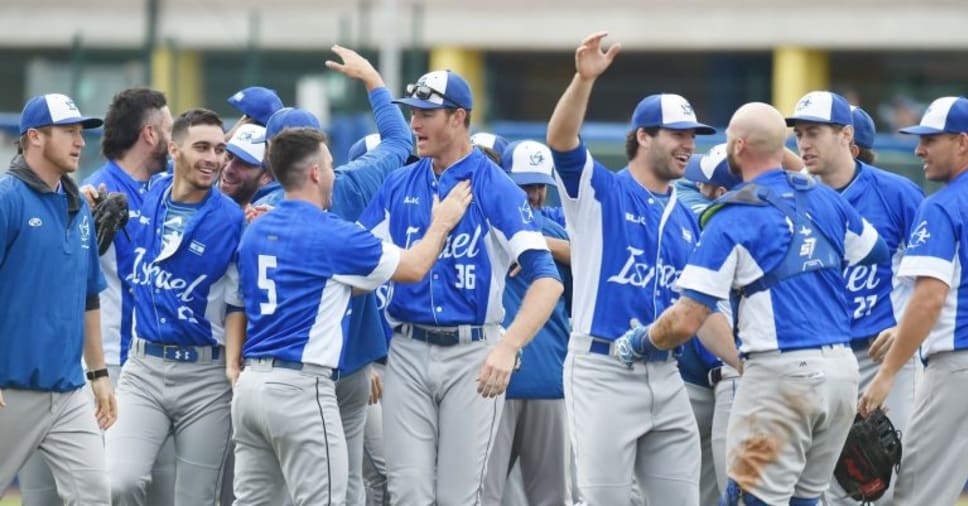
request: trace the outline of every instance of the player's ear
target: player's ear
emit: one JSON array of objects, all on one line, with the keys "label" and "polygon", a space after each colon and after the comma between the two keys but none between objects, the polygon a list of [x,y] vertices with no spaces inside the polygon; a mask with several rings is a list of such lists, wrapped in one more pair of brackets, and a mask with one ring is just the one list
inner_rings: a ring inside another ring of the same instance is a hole
[{"label": "player's ear", "polygon": [[320,180],[321,180],[320,167],[318,163],[317,163],[310,166],[309,169],[308,176],[311,182],[315,184],[319,184]]}]

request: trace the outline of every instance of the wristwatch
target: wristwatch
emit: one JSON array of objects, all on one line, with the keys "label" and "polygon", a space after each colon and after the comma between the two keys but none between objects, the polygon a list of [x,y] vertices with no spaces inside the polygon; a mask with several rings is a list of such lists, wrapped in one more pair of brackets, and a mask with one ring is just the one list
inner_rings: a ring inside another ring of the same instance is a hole
[{"label": "wristwatch", "polygon": [[92,381],[99,378],[105,378],[109,377],[109,373],[107,368],[100,369],[91,371],[91,370],[87,371],[86,374],[87,380]]}]

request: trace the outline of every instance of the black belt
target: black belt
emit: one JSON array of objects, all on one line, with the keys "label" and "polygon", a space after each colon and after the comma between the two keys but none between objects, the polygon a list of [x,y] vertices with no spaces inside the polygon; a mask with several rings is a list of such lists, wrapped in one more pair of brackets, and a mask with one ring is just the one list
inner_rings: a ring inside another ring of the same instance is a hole
[{"label": "black belt", "polygon": [[868,349],[873,342],[876,336],[865,337],[852,339],[849,343],[850,346],[853,351],[864,351]]},{"label": "black belt", "polygon": [[325,374],[325,370],[330,370],[328,376],[335,381],[340,378],[339,370],[313,364],[308,364],[301,362],[283,360],[269,357],[264,357],[260,358],[251,358],[244,361],[245,365],[257,365],[264,364],[269,365],[274,368],[282,368],[299,371],[304,371],[312,373],[317,373],[321,372]]},{"label": "black belt", "polygon": [[143,347],[145,355],[161,358],[167,361],[182,362],[191,363],[198,362],[200,358],[200,351],[211,348],[211,360],[216,361],[220,359],[222,347],[218,346],[199,346],[167,345],[144,341]]},{"label": "black belt", "polygon": [[722,379],[722,366],[718,366],[720,367],[715,367],[709,370],[707,374],[707,378],[709,383],[709,386],[714,388]]},{"label": "black belt", "polygon": [[[441,346],[454,346],[461,342],[459,328],[452,328],[421,326],[409,324],[404,324],[395,328],[395,330],[405,336],[431,344]],[[486,339],[484,328],[480,326],[470,326],[470,341],[473,342],[481,341]]]}]

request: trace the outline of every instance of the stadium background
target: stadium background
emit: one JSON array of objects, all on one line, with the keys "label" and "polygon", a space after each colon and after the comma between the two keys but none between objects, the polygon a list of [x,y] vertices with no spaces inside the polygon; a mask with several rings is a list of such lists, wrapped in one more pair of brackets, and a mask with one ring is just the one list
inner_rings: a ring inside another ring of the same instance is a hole
[{"label": "stadium background", "polygon": [[[87,0],[81,3],[58,0],[2,0],[0,8],[0,174],[13,154],[20,108],[29,96],[51,92],[69,93],[85,114],[102,116],[113,94],[126,87],[144,84],[166,92],[175,114],[195,105],[212,108],[232,123],[237,115],[225,99],[244,86],[261,85],[276,89],[286,104],[309,108],[323,119],[337,164],[345,159],[349,144],[374,129],[362,88],[322,67],[334,42],[361,51],[378,65],[395,95],[429,68],[450,68],[467,76],[475,92],[474,129],[491,131],[512,138],[544,139],[544,123],[573,72],[573,50],[584,35],[595,30],[609,30],[608,43],[623,42],[623,53],[596,86],[583,135],[595,154],[616,170],[624,165],[623,143],[631,110],[643,95],[664,91],[682,94],[692,102],[701,121],[722,128],[738,105],[754,100],[771,102],[787,114],[801,95],[813,89],[833,89],[867,110],[876,121],[878,164],[909,177],[930,192],[937,187],[924,181],[919,161],[912,154],[917,140],[892,133],[897,127],[917,122],[927,103],[941,95],[963,95],[968,87],[968,33],[962,25],[968,17],[968,3],[963,0],[814,0],[805,3],[788,0],[595,0],[496,0]],[[81,178],[100,166],[99,131],[91,131],[82,161]],[[721,135],[697,138],[697,153],[724,139]]]}]

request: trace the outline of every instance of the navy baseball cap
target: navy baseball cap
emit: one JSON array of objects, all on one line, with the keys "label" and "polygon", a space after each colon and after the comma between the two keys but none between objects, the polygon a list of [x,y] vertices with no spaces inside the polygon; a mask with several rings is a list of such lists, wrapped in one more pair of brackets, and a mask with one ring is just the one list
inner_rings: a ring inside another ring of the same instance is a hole
[{"label": "navy baseball cap", "polygon": [[853,120],[849,103],[843,96],[829,91],[812,91],[803,96],[796,104],[794,114],[786,119],[787,126],[793,126],[798,121],[849,126],[853,126]]},{"label": "navy baseball cap", "polygon": [[664,93],[647,96],[638,103],[632,115],[631,125],[632,129],[657,127],[672,130],[685,130],[694,129],[697,135],[710,135],[716,132],[714,128],[698,122],[694,111],[690,103],[681,95]]},{"label": "navy baseball cap", "polygon": [[278,96],[275,90],[259,86],[255,86],[242,89],[227,99],[227,102],[242,113],[254,119],[260,125],[265,126],[268,122],[270,117],[277,111],[283,107],[283,102]]},{"label": "navy baseball cap", "polygon": [[873,119],[866,111],[859,107],[851,106],[852,122],[854,130],[854,143],[859,147],[866,149],[872,149],[874,142],[876,128]]},{"label": "navy baseball cap", "polygon": [[57,125],[66,125],[81,124],[84,129],[96,128],[103,124],[103,120],[98,118],[83,116],[71,98],[65,95],[56,93],[37,96],[30,99],[25,105],[20,118],[20,135],[25,134],[29,129]]},{"label": "navy baseball cap", "polygon": [[502,158],[502,165],[508,173],[512,180],[519,186],[535,184],[553,185],[555,182],[552,176],[554,168],[551,151],[548,147],[539,142],[531,140],[523,140],[510,143],[504,151]]},{"label": "navy baseball cap", "polygon": [[503,157],[505,151],[508,146],[509,142],[505,137],[491,133],[483,132],[478,132],[470,137],[470,139],[472,144],[490,149],[497,153],[498,155]]},{"label": "navy baseball cap", "polygon": [[917,135],[931,135],[943,133],[963,133],[968,132],[968,99],[963,97],[948,96],[939,98],[933,101],[926,110],[919,125],[899,129],[899,133]]},{"label": "navy baseball cap", "polygon": [[692,156],[686,166],[684,175],[686,179],[694,182],[722,186],[729,190],[736,185],[742,182],[741,178],[731,173],[727,160],[726,142],[712,147],[707,154]]},{"label": "navy baseball cap", "polygon": [[266,125],[265,136],[264,140],[270,140],[284,130],[288,128],[310,127],[321,131],[321,125],[318,119],[313,113],[301,108],[284,107],[275,112],[269,119]]},{"label": "navy baseball cap", "polygon": [[394,103],[406,105],[413,108],[422,109],[461,108],[470,111],[473,105],[471,90],[466,80],[458,74],[449,70],[437,70],[423,75],[415,83],[406,85],[406,97],[394,100]]},{"label": "navy baseball cap", "polygon": [[226,145],[226,150],[250,165],[257,166],[263,166],[266,145],[264,141],[265,135],[265,128],[259,125],[251,124],[246,124],[239,127]]}]

